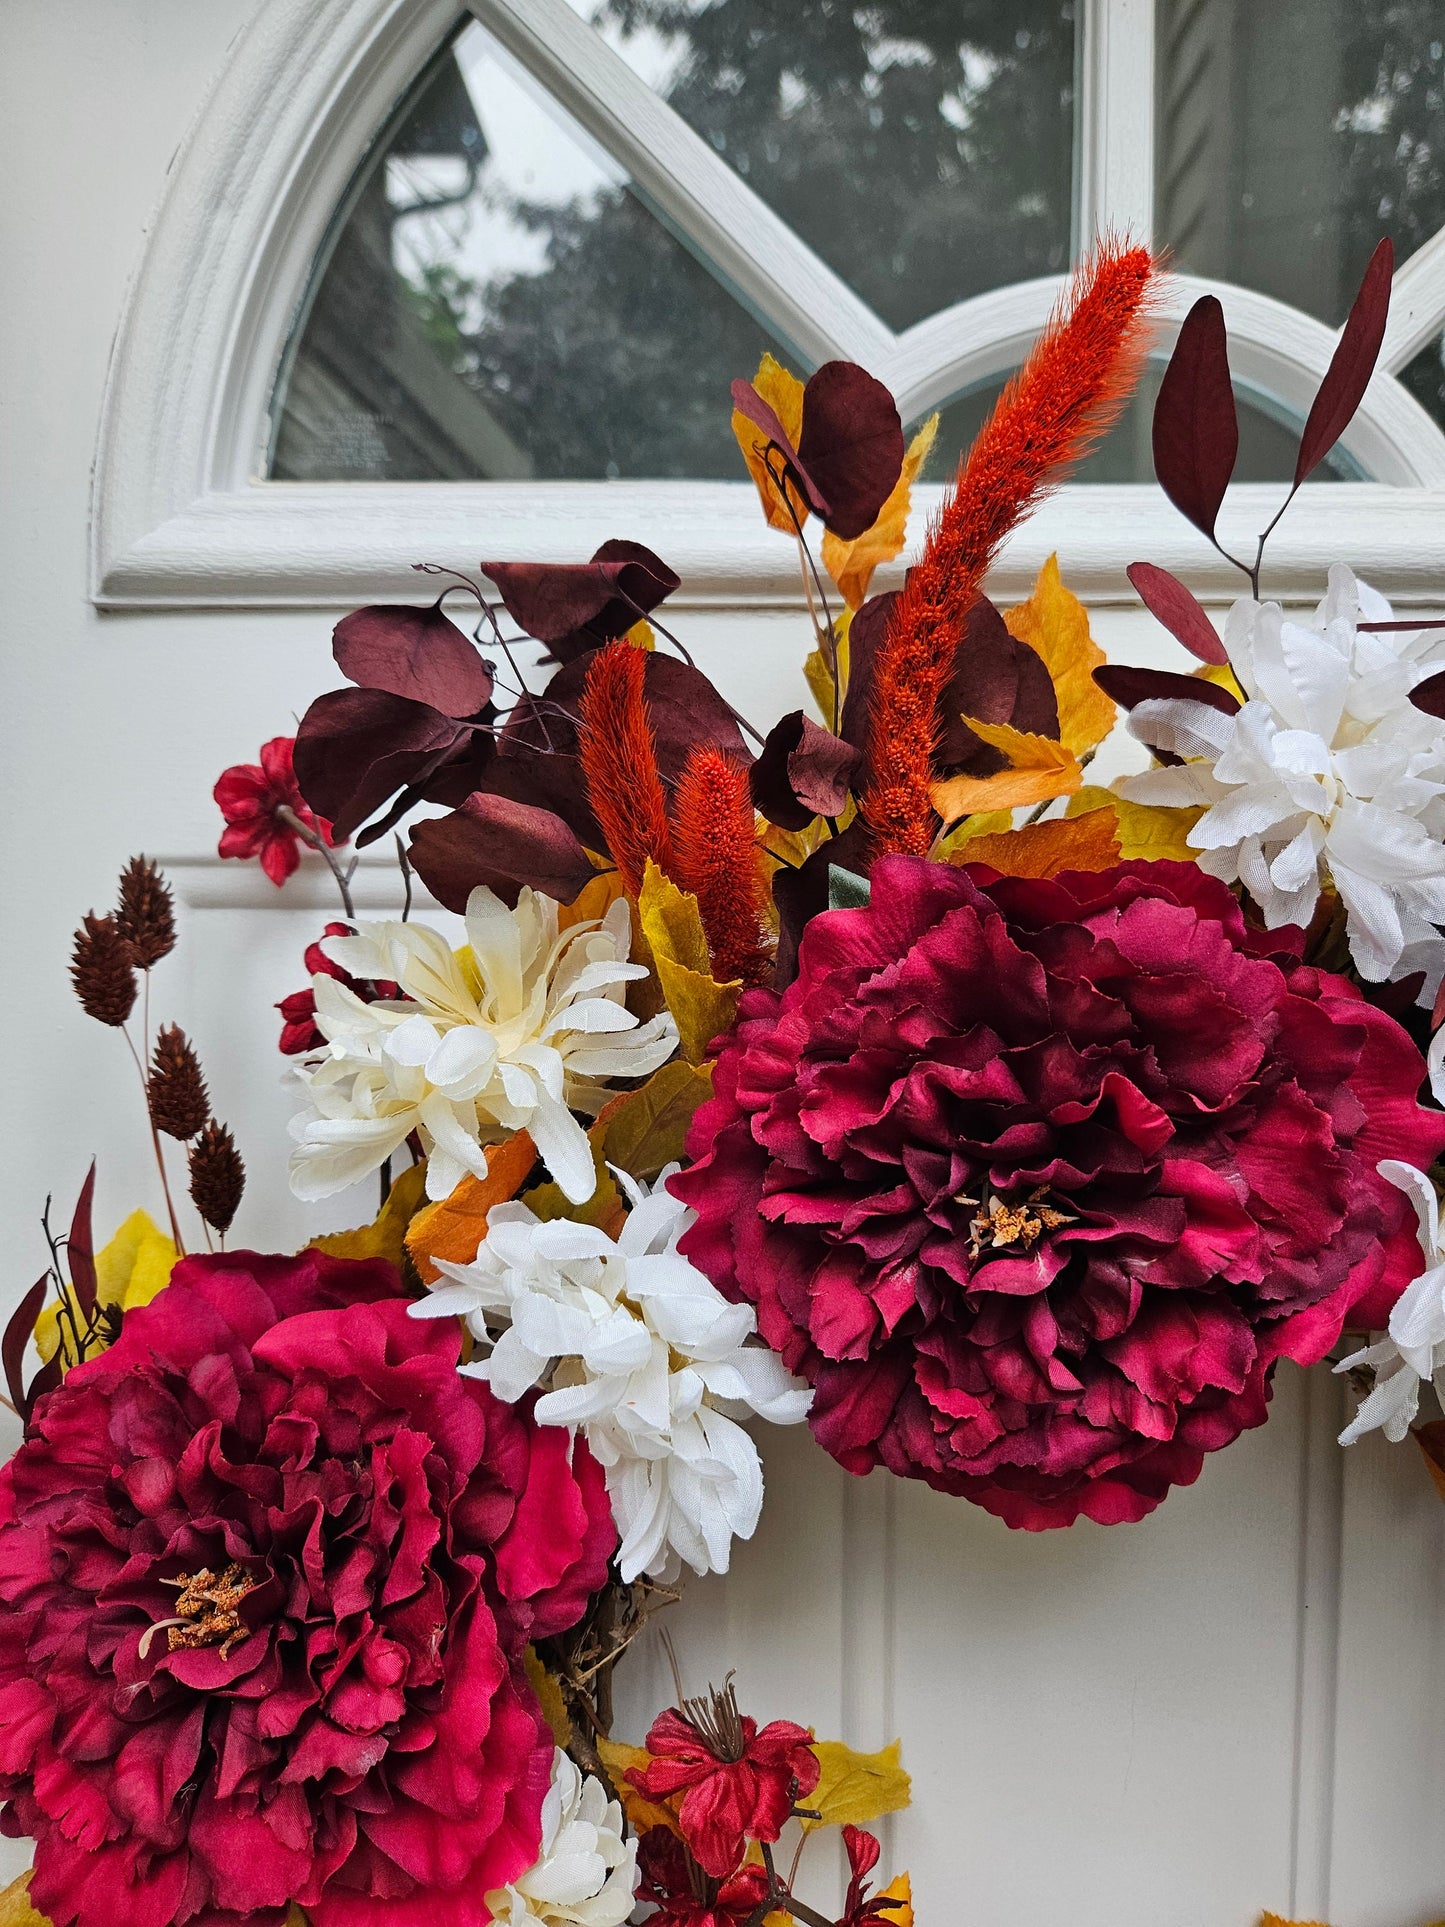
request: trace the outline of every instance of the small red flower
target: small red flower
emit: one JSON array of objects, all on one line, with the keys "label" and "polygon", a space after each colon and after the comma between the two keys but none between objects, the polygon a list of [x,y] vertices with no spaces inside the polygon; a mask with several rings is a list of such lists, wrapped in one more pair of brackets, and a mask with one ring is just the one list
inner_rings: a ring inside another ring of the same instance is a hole
[{"label": "small red flower", "polygon": [[[279,1047],[282,1054],[293,1055],[321,1049],[327,1041],[315,1023],[315,991],[309,988],[290,994],[275,1005],[284,1018]],[[381,980],[375,982],[356,979],[327,956],[319,940],[307,947],[303,960],[309,976],[324,975],[335,978],[365,1003],[399,996],[399,987],[393,982]],[[353,935],[352,927],[345,922],[331,921],[325,927],[323,938]]]},{"label": "small red flower", "polygon": [[875,1836],[853,1825],[844,1825],[842,1832],[850,1869],[850,1879],[843,1913],[838,1927],[882,1927],[889,1922],[893,1911],[906,1904],[900,1899],[883,1894],[869,1895],[867,1876],[877,1864],[881,1853],[880,1843]]},{"label": "small red flower", "polygon": [[293,770],[294,738],[278,737],[267,742],[260,751],[260,763],[235,765],[223,772],[212,792],[227,822],[217,849],[223,858],[259,858],[263,870],[278,888],[299,865],[301,840],[295,828],[278,814],[285,807],[330,845],[332,841],[331,824],[311,811],[302,798]]},{"label": "small red flower", "polygon": [[721,1692],[714,1690],[706,1700],[685,1701],[682,1711],[669,1709],[660,1714],[647,1735],[648,1766],[629,1770],[627,1780],[654,1801],[684,1792],[677,1819],[686,1845],[701,1868],[715,1879],[726,1879],[740,1865],[748,1838],[769,1842],[777,1840],[797,1798],[808,1795],[817,1785],[821,1770],[807,1730],[789,1721],[776,1721],[759,1730],[754,1719],[739,1714],[731,1681]]},{"label": "small red flower", "polygon": [[639,1882],[638,1897],[659,1909],[648,1917],[647,1927],[734,1927],[754,1916],[768,1892],[768,1877],[761,1865],[742,1865],[719,1882],[711,1879],[691,1861],[682,1842],[665,1827],[656,1826],[642,1834],[638,1851]]}]

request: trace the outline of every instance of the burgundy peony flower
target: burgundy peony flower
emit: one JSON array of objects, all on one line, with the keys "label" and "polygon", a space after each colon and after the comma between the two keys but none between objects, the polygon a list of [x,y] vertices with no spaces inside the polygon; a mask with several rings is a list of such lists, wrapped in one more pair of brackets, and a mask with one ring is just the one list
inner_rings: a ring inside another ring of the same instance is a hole
[{"label": "burgundy peony flower", "polygon": [[756,1304],[763,1337],[817,1389],[809,1421],[824,1447],[856,1474],[879,1465],[975,1500],[1016,1526],[1139,1519],[1244,1428],[1262,1422],[1275,1360],[1318,1361],[1346,1322],[1375,1326],[1420,1262],[1405,1201],[1375,1171],[1386,1156],[1426,1168],[1445,1145],[1445,1114],[1417,1105],[1425,1065],[1404,1031],[1342,979],[1300,962],[1300,932],[1249,930],[1230,891],[1189,864],[1143,863],[1038,881],[896,857],[875,865],[868,908],[820,914],[807,926],[797,981],[784,993],[749,991],[687,1145],[695,1164],[671,1185],[700,1215],[681,1247],[729,1296]]},{"label": "burgundy peony flower", "polygon": [[554,1743],[522,1671],[525,1643],[575,1624],[616,1543],[601,1473],[584,1448],[457,1374],[458,1332],[448,1323],[410,1320],[391,1266],[306,1253],[294,1259],[239,1254],[185,1261],[151,1305],[128,1315],[119,1341],[40,1402],[32,1436],[0,1475],[0,1780],[6,1832],[36,1836],[32,1901],[60,1927],[280,1927],[294,1898],[316,1927],[483,1927],[486,1895],[534,1860]]},{"label": "burgundy peony flower", "polygon": [[768,1893],[768,1877],[762,1865],[742,1864],[721,1881],[710,1878],[690,1861],[682,1841],[664,1827],[655,1825],[641,1835],[638,1852],[639,1881],[638,1899],[652,1904],[658,1910],[648,1916],[647,1927],[742,1927],[754,1917]]},{"label": "burgundy peony flower", "polygon": [[701,1868],[715,1879],[727,1878],[742,1860],[748,1839],[771,1842],[779,1838],[797,1797],[807,1796],[819,1783],[820,1765],[807,1730],[791,1722],[775,1721],[759,1730],[756,1721],[740,1714],[731,1682],[721,1691],[660,1714],[646,1736],[647,1766],[628,1770],[627,1779],[651,1800],[661,1801],[683,1792],[677,1820],[687,1847]]},{"label": "burgundy peony flower", "polygon": [[[326,1047],[326,1039],[315,1023],[315,991],[309,985],[305,990],[290,994],[275,1005],[284,1018],[278,1048],[283,1055],[303,1054]],[[328,957],[317,940],[304,951],[303,962],[309,975],[329,975],[352,991],[365,1003],[399,996],[399,987],[393,982],[382,981],[372,982],[355,978]],[[333,920],[325,926],[323,937],[345,937],[353,934],[352,925]]]},{"label": "burgundy peony flower", "polygon": [[212,792],[227,822],[217,847],[221,858],[258,858],[265,873],[278,888],[298,868],[302,841],[294,826],[277,813],[284,807],[328,844],[332,843],[331,823],[313,813],[301,796],[293,768],[294,738],[276,737],[262,746],[259,765],[235,765],[222,772]]}]

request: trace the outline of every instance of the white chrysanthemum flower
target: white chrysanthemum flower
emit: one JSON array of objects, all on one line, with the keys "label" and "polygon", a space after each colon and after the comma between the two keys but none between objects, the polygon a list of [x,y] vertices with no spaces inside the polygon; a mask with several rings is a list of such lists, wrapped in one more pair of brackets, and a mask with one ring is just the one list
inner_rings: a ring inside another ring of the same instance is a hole
[{"label": "white chrysanthemum flower", "polygon": [[370,1174],[416,1131],[428,1153],[427,1194],[445,1199],[467,1173],[486,1175],[485,1144],[526,1128],[553,1177],[573,1203],[585,1202],[595,1190],[595,1163],[585,1129],[571,1113],[596,1114],[607,1096],[604,1079],[644,1077],[659,1068],[675,1050],[677,1029],[666,1013],[642,1024],[624,1007],[625,985],[648,974],[644,966],[628,962],[631,935],[628,905],[617,900],[600,922],[581,922],[559,933],[556,903],[524,887],[513,912],[488,888],[478,887],[469,898],[465,920],[469,949],[455,954],[437,931],[412,921],[363,924],[356,935],[326,940],[328,957],[356,978],[395,981],[402,996],[369,1004],[329,975],[315,975],[316,1022],[330,1048],[300,1069],[312,1106],[292,1123],[291,1189],[303,1200],[323,1198]]},{"label": "white chrysanthemum flower", "polygon": [[1377,982],[1424,967],[1429,978],[1421,1000],[1428,1004],[1440,979],[1445,953],[1434,925],[1445,922],[1445,726],[1410,704],[1410,689],[1440,668],[1445,644],[1441,631],[1363,632],[1357,624],[1392,620],[1389,602],[1338,564],[1311,624],[1285,617],[1279,605],[1242,599],[1231,609],[1224,638],[1230,664],[1248,700],[1232,717],[1192,699],[1148,700],[1134,707],[1128,727],[1146,745],[1185,758],[1185,763],[1124,779],[1116,787],[1127,800],[1167,806],[1205,805],[1205,813],[1188,835],[1201,869],[1249,891],[1270,928],[1309,921],[1327,877],[1345,905],[1350,952],[1362,976]]},{"label": "white chrysanthemum flower", "polygon": [[1441,1242],[1437,1196],[1430,1179],[1413,1165],[1389,1159],[1378,1164],[1379,1173],[1412,1199],[1419,1223],[1419,1240],[1427,1268],[1407,1286],[1391,1311],[1387,1333],[1380,1342],[1356,1352],[1335,1367],[1339,1373],[1360,1365],[1374,1368],[1375,1384],[1340,1437],[1340,1444],[1350,1444],[1370,1430],[1382,1429],[1391,1442],[1402,1442],[1417,1414],[1422,1383],[1432,1379],[1438,1394],[1445,1403],[1445,1249]]},{"label": "white chrysanthemum flower", "polygon": [[623,1927],[633,1910],[637,1880],[635,1840],[624,1840],[622,1808],[592,1775],[584,1775],[560,1748],[554,1756],[551,1784],[543,1805],[541,1852],[533,1868],[506,1887],[488,1892],[484,1901],[498,1927],[529,1927],[536,1922],[556,1923],[560,1927]]},{"label": "white chrysanthemum flower", "polygon": [[534,1409],[537,1420],[579,1431],[604,1469],[619,1535],[621,1576],[670,1575],[683,1561],[700,1573],[727,1570],[732,1538],[749,1538],[757,1525],[763,1492],[761,1464],[753,1441],[735,1418],[752,1413],[782,1425],[804,1419],[812,1396],[769,1350],[749,1342],[757,1330],[752,1306],[730,1304],[676,1246],[697,1215],[666,1190],[669,1166],[650,1193],[618,1171],[632,1207],[615,1241],[596,1227],[563,1219],[543,1222],[519,1201],[493,1207],[474,1263],[437,1262],[447,1279],[411,1310],[416,1317],[460,1315],[490,1355],[462,1367],[510,1403],[541,1383],[547,1388]]}]

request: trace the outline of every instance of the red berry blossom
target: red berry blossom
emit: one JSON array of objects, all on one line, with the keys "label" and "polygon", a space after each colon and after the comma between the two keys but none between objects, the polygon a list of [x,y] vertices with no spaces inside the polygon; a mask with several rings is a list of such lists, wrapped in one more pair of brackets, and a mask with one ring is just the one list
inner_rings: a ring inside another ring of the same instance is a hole
[{"label": "red berry blossom", "polygon": [[809,1794],[818,1783],[821,1769],[807,1730],[789,1721],[774,1721],[760,1730],[755,1720],[739,1713],[731,1683],[705,1700],[686,1701],[683,1712],[668,1708],[655,1720],[646,1737],[647,1767],[629,1769],[627,1779],[651,1800],[662,1801],[682,1792],[677,1822],[693,1859],[713,1879],[725,1879],[740,1865],[748,1839],[770,1842],[778,1838],[797,1799]]},{"label": "red berry blossom", "polygon": [[[309,988],[290,994],[275,1005],[284,1018],[278,1047],[282,1054],[297,1055],[325,1048],[326,1040],[315,1023],[315,991]],[[325,954],[320,940],[309,945],[304,953],[304,966],[311,976],[324,975],[334,978],[365,1002],[395,998],[401,993],[394,982],[360,980],[349,974]],[[333,920],[324,927],[323,938],[351,936],[352,925]]]},{"label": "red berry blossom", "polygon": [[1416,1103],[1426,1066],[1405,1032],[1342,978],[1302,963],[1300,931],[1248,929],[1233,894],[1191,865],[1160,861],[1039,881],[897,857],[874,865],[869,907],[821,914],[807,926],[797,981],[784,993],[749,991],[687,1145],[694,1164],[670,1184],[700,1215],[681,1247],[730,1297],[755,1303],[763,1336],[816,1390],[809,1422],[826,1449],[856,1474],[879,1465],[975,1500],[1017,1527],[1136,1520],[1201,1471],[1202,1457],[1263,1420],[1275,1360],[1318,1361],[1346,1323],[1377,1327],[1420,1261],[1409,1207],[1375,1170],[1384,1157],[1427,1168],[1445,1145],[1445,1115]]},{"label": "red berry blossom", "polygon": [[314,814],[303,800],[293,770],[294,738],[276,737],[262,746],[259,764],[240,764],[223,771],[212,792],[227,822],[217,849],[222,858],[258,858],[268,878],[279,887],[298,868],[302,841],[295,828],[277,813],[285,807],[330,845],[332,839],[330,822]]},{"label": "red berry blossom", "polygon": [[59,1927],[281,1927],[293,1899],[316,1927],[484,1927],[485,1896],[535,1860],[554,1744],[522,1669],[527,1641],[570,1627],[604,1577],[615,1537],[600,1471],[585,1449],[457,1374],[459,1335],[451,1322],[410,1320],[393,1267],[306,1252],[295,1259],[237,1255],[186,1260],[153,1304],[128,1314],[119,1341],[39,1402],[31,1436],[0,1474],[0,1780],[6,1833],[36,1838],[31,1901]]},{"label": "red berry blossom", "polygon": [[638,1851],[638,1899],[652,1904],[658,1910],[647,1917],[647,1927],[737,1927],[754,1920],[769,1891],[768,1875],[760,1864],[743,1864],[720,1880],[711,1879],[691,1860],[681,1840],[664,1826],[651,1827],[641,1836]]}]

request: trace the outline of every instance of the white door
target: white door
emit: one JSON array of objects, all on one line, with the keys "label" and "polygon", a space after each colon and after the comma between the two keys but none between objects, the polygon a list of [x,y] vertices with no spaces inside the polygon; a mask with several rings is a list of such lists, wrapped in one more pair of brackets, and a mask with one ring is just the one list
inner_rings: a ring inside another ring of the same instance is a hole
[{"label": "white door", "polygon": [[[371,1193],[311,1212],[290,1201],[274,1001],[302,984],[301,953],[333,907],[319,864],[275,891],[254,866],[220,863],[210,786],[334,682],[328,633],[346,608],[408,593],[414,561],[474,569],[480,555],[580,560],[609,535],[644,538],[682,573],[675,620],[730,697],[766,722],[800,702],[804,621],[791,548],[763,529],[726,437],[726,383],[769,347],[801,371],[842,354],[887,379],[910,420],[940,406],[952,454],[1049,310],[1078,239],[1111,222],[1169,245],[1182,272],[1169,315],[1217,285],[1229,315],[1248,434],[1230,527],[1259,527],[1369,246],[1388,228],[1402,262],[1382,367],[1327,483],[1306,490],[1272,547],[1274,591],[1313,601],[1329,561],[1345,558],[1404,604],[1445,604],[1445,25],[1437,0],[882,0],[865,8],[770,0],[601,8],[584,1],[323,0],[12,0],[0,13],[4,235],[4,924],[10,1011],[0,1161],[10,1299],[42,1270],[41,1204],[68,1202],[97,1153],[99,1231],[154,1197],[132,1065],[70,998],[69,933],[137,849],[160,856],[180,898],[182,944],[158,975],[157,1012],[187,1026],[251,1172],[239,1238],[277,1250],[371,1214]],[[1283,1368],[1271,1416],[1141,1526],[1028,1536],[911,1484],[850,1480],[801,1433],[768,1437],[765,1519],[728,1579],[694,1583],[672,1626],[692,1684],[735,1667],[745,1705],[871,1749],[901,1734],[916,1802],[885,1826],[885,1864],[911,1869],[923,1927],[1249,1927],[1262,1908],[1346,1927],[1419,1927],[1445,1914],[1445,1513],[1411,1447],[1335,1447],[1346,1394],[1328,1374]],[[1237,583],[1148,484],[1146,412],[1010,546],[993,589],[1014,600],[1053,548],[1116,658],[1170,659],[1122,577],[1136,556],[1172,566],[1219,606]],[[672,1692],[657,1652],[642,1651],[628,1671],[618,1729],[633,1739]],[[394,902],[395,875],[379,856],[359,872],[358,908]]]}]

